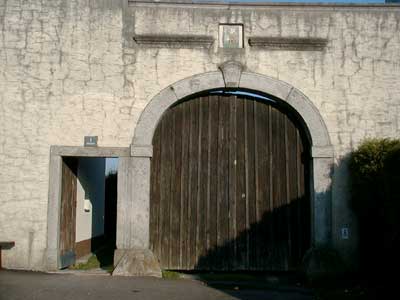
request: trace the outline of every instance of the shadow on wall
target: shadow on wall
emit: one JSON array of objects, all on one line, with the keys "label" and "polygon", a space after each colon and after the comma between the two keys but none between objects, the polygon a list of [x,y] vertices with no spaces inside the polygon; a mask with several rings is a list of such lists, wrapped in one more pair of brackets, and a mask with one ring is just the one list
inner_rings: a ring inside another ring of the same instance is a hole
[{"label": "shadow on wall", "polygon": [[[104,239],[101,250],[96,252],[97,260],[98,258],[101,267],[108,267],[113,265],[114,251],[116,247],[116,227],[117,205],[117,172],[109,172],[105,177],[105,199],[104,222]],[[99,248],[98,245],[94,245],[94,250]]]},{"label": "shadow on wall", "polygon": [[105,227],[104,229],[106,237],[110,240],[115,244],[116,240],[116,227],[117,205],[117,172],[111,172],[106,175],[105,182]]},{"label": "shadow on wall", "polygon": [[357,218],[359,229],[360,243],[360,271],[365,279],[385,286],[397,284],[397,276],[393,276],[389,269],[396,270],[400,269],[400,152],[400,142],[387,140],[370,140],[359,147],[354,153],[350,163],[352,178],[352,208]]},{"label": "shadow on wall", "polygon": [[[372,284],[384,284],[396,278],[389,274],[388,269],[398,270],[400,266],[400,221],[400,191],[399,187],[400,179],[400,150],[398,150],[384,168],[388,172],[372,179],[361,183],[354,179],[355,174],[351,173],[350,166],[352,157],[351,153],[341,158],[335,168],[334,186],[336,203],[333,212],[336,216],[336,224],[338,232],[336,242],[341,255],[345,258],[350,270],[358,272],[360,278],[372,280]],[[349,233],[348,239],[342,236],[341,225],[348,226],[352,229]],[[368,164],[372,165],[377,162],[368,159]]]}]

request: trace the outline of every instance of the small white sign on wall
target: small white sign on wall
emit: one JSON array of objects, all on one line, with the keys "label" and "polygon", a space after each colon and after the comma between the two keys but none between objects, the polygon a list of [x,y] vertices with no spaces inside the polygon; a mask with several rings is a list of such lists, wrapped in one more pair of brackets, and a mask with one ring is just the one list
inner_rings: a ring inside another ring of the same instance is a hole
[{"label": "small white sign on wall", "polygon": [[86,212],[90,212],[92,207],[92,205],[90,199],[84,199],[84,211]]},{"label": "small white sign on wall", "polygon": [[241,24],[220,24],[219,27],[219,47],[222,48],[243,48],[243,25]]},{"label": "small white sign on wall", "polygon": [[345,240],[349,239],[349,228],[347,227],[342,227],[341,230],[341,238]]}]

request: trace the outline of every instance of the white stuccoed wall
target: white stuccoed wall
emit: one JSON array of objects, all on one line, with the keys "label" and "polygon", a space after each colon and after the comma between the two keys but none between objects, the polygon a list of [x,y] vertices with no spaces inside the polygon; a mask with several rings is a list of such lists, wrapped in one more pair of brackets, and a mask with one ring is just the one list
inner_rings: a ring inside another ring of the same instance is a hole
[{"label": "white stuccoed wall", "polygon": [[[0,1],[0,240],[16,240],[16,246],[11,250],[3,251],[3,265],[10,268],[43,269],[46,241],[49,153],[50,145],[82,145],[84,135],[99,135],[99,146],[113,146],[128,147],[131,142],[135,125],[144,107],[160,90],[177,81],[195,74],[217,70],[219,64],[232,59],[243,63],[247,71],[267,75],[289,83],[299,89],[313,101],[327,125],[335,152],[336,162],[333,187],[333,230],[335,245],[349,256],[356,245],[354,221],[347,207],[348,196],[347,173],[343,159],[364,137],[400,137],[400,6],[306,6],[302,5],[251,7],[203,5],[157,5],[145,4],[127,7],[127,1],[52,0]],[[132,38],[134,34],[175,34],[208,35],[215,38],[214,45],[209,49],[147,49],[136,46]],[[324,52],[269,51],[249,47],[246,39],[252,36],[320,37],[329,39],[327,48]],[[218,23],[244,23],[245,47],[243,51],[229,52],[217,48]],[[350,226],[350,240],[341,240],[338,234],[342,226]]]}]

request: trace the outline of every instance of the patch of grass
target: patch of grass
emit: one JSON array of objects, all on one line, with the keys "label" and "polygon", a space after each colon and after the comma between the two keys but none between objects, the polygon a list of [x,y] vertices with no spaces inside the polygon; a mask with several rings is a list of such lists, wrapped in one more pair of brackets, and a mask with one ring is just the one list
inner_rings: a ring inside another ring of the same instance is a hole
[{"label": "patch of grass", "polygon": [[114,269],[113,261],[114,247],[112,243],[110,244],[106,244],[102,247],[96,250],[90,257],[87,262],[81,263],[76,264],[69,267],[69,269],[78,270],[91,270],[101,268],[111,274]]},{"label": "patch of grass", "polygon": [[89,270],[93,269],[100,268],[100,263],[96,255],[92,255],[88,260],[88,261],[84,263],[80,263],[70,266],[70,269],[77,270]]},{"label": "patch of grass", "polygon": [[162,273],[162,278],[166,279],[170,279],[174,280],[179,279],[181,278],[181,274],[177,272],[173,271],[163,270]]}]

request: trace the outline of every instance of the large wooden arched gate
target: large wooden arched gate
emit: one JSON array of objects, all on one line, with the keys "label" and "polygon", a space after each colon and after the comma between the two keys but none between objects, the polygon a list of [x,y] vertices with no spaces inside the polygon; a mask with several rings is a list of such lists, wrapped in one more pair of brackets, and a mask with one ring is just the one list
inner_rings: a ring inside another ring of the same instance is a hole
[{"label": "large wooden arched gate", "polygon": [[153,143],[154,154],[151,163],[150,235],[150,246],[160,261],[161,268],[180,270],[289,270],[295,268],[310,245],[310,203],[307,190],[308,180],[308,144],[297,122],[269,101],[238,95],[210,94],[182,102],[170,108],[163,116],[154,134]]}]

